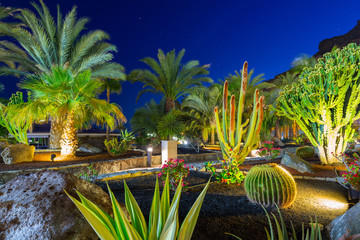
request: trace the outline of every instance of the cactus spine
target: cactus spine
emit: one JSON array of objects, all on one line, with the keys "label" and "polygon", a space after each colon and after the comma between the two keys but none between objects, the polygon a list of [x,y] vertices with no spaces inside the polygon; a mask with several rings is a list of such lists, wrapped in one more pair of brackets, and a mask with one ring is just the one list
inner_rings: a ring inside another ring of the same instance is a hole
[{"label": "cactus spine", "polygon": [[244,184],[245,188],[246,194],[250,201],[258,203],[266,206],[276,204],[281,208],[285,208],[290,206],[294,201],[296,197],[297,190],[296,189],[296,184],[291,174],[286,170],[280,166],[276,164],[265,164],[263,165],[259,165],[252,167],[246,176]]},{"label": "cactus spine", "polygon": [[[235,94],[230,97],[230,109],[228,109],[228,82],[226,81],[224,85],[223,92],[222,121],[220,123],[218,106],[214,108],[217,133],[224,159],[227,163],[231,163],[234,161],[238,164],[242,163],[251,150],[257,148],[260,137],[259,135],[263,119],[263,112],[264,98],[262,95],[259,99],[259,90],[255,90],[253,109],[250,119],[248,119],[244,122],[242,122],[242,116],[244,108],[246,87],[247,85],[247,72],[248,64],[246,61],[243,66],[241,88],[237,112],[236,116]],[[243,146],[241,146],[242,140],[244,140]],[[246,134],[246,138],[242,136]]]},{"label": "cactus spine", "polygon": [[296,155],[300,157],[301,158],[306,160],[311,158],[315,156],[315,151],[313,147],[309,146],[301,146],[303,147],[298,147],[296,150]]},{"label": "cactus spine", "polygon": [[322,163],[329,164],[339,162],[332,154],[338,155],[346,150],[347,142],[353,137],[354,131],[351,126],[354,121],[360,118],[360,113],[357,109],[360,102],[360,48],[355,44],[350,44],[341,50],[337,49],[324,55],[313,68],[305,68],[301,74],[299,82],[288,87],[281,93],[278,99],[278,114],[286,117],[296,122],[309,139],[313,145],[319,149],[319,156]]}]

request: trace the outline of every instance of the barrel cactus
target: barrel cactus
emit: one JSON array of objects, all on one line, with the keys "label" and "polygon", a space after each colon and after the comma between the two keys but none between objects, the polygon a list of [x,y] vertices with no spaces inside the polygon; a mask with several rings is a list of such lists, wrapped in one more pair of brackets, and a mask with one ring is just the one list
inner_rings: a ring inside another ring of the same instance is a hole
[{"label": "barrel cactus", "polygon": [[296,196],[296,184],[293,177],[289,172],[279,165],[270,163],[271,164],[258,165],[251,168],[246,177],[244,182],[246,194],[248,198],[251,202],[255,202],[267,206],[277,204],[281,208],[286,208],[290,206],[294,201]]},{"label": "barrel cactus", "polygon": [[298,147],[296,150],[296,155],[300,157],[301,158],[306,160],[307,159],[313,158],[315,155],[315,151],[313,147],[309,146],[301,146],[303,147]]}]

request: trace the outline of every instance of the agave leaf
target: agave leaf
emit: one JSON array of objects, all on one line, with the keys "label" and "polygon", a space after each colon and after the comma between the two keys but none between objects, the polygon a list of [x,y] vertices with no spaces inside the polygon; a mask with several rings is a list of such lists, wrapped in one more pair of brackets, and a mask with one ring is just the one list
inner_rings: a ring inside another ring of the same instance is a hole
[{"label": "agave leaf", "polygon": [[141,240],[141,238],[134,228],[129,222],[114,195],[109,186],[107,184],[112,205],[114,216],[115,224],[117,231],[118,235],[118,239],[122,239],[127,240],[127,239],[136,240]]},{"label": "agave leaf", "polygon": [[210,183],[210,179],[207,184],[200,194],[190,210],[184,220],[179,231],[177,240],[184,240],[191,239],[199,214],[206,192]]},{"label": "agave leaf", "polygon": [[169,180],[169,176],[167,175],[161,198],[160,208],[161,210],[161,222],[164,223],[167,219],[168,214],[170,206],[170,197]]},{"label": "agave leaf", "polygon": [[77,200],[71,196],[64,190],[65,192],[68,196],[74,203],[89,223],[99,237],[103,240],[116,240],[116,238],[112,235],[111,231],[107,228],[105,223],[92,211]]},{"label": "agave leaf", "polygon": [[230,233],[224,233],[226,234],[234,237],[239,240],[243,240],[242,239],[235,235]]},{"label": "agave leaf", "polygon": [[[270,239],[274,239],[274,233],[272,223],[269,215],[265,208],[261,205],[261,206],[264,210],[266,214],[268,221],[269,225],[270,233],[271,234]],[[268,231],[265,229],[267,233],[268,236]]]},{"label": "agave leaf", "polygon": [[[178,186],[174,195],[173,198],[169,211],[168,215],[163,228],[162,232],[167,231],[167,230],[174,221],[178,222],[178,207],[179,205],[182,188],[182,179],[180,179]],[[178,225],[176,225],[176,230],[178,227]]]},{"label": "agave leaf", "polygon": [[176,221],[177,220],[173,221],[167,230],[162,232],[162,234],[160,236],[159,240],[175,240],[176,232],[176,228],[177,224]]},{"label": "agave leaf", "polygon": [[145,219],[141,210],[139,206],[131,192],[128,187],[125,180],[124,180],[125,200],[126,207],[130,215],[132,223],[132,225],[143,239],[146,239],[147,235],[147,227]]},{"label": "agave leaf", "polygon": [[160,199],[159,186],[158,179],[157,177],[155,188],[154,195],[150,211],[149,218],[149,224],[148,228],[149,234],[147,239],[150,240],[157,240],[160,234],[162,227],[161,216],[160,203]]},{"label": "agave leaf", "polygon": [[115,235],[116,237],[116,231],[114,227],[114,220],[105,212],[89,200],[83,196],[80,192],[76,191],[83,205],[88,208],[96,214],[102,221],[102,222],[106,223],[106,225],[114,237]]},{"label": "agave leaf", "polygon": [[279,223],[276,217],[273,213],[271,213],[273,217],[277,228],[278,236],[278,240],[284,240],[284,237],[283,232]]}]

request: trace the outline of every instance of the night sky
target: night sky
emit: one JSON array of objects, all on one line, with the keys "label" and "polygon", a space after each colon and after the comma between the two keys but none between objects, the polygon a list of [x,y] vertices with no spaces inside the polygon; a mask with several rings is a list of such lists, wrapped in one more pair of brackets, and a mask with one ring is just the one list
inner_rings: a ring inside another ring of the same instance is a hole
[{"label": "night sky", "polygon": [[[136,68],[143,68],[147,66],[138,60],[149,55],[155,58],[159,47],[165,51],[187,49],[183,61],[199,60],[201,65],[206,64],[211,64],[210,77],[216,81],[241,68],[244,61],[248,61],[250,69],[255,68],[255,74],[265,73],[265,79],[271,79],[276,75],[289,69],[293,59],[301,54],[313,55],[317,52],[319,42],[324,39],[344,34],[353,28],[360,19],[360,0],[352,0],[336,1],[332,0],[320,1],[259,1],[225,0],[221,1],[191,0],[182,1],[108,0],[93,1],[89,0],[44,0],[55,17],[56,13],[56,5],[59,4],[63,13],[68,12],[74,4],[78,7],[78,16],[90,17],[91,21],[87,26],[89,30],[101,29],[109,33],[111,37],[110,42],[119,48],[114,60],[124,66],[127,73]],[[126,81],[123,85],[123,93],[120,95],[112,94],[111,99],[122,107],[125,115],[130,120],[136,108],[141,106],[151,98],[160,99],[158,95],[144,94],[136,105],[136,96],[142,87],[141,83],[130,84]],[[0,77],[0,81],[5,85],[5,91],[1,92],[1,97],[8,98],[16,89],[16,78]],[[3,0],[0,4],[8,6],[33,9],[29,2],[24,0]]]}]

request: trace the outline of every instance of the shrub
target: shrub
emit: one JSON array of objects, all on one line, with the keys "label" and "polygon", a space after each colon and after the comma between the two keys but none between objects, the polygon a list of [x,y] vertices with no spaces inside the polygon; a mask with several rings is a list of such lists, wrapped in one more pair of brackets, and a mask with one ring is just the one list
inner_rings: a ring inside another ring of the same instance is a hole
[{"label": "shrub", "polygon": [[298,145],[302,146],[310,144],[310,140],[308,139],[306,135],[303,134],[299,135],[300,136],[294,138],[295,143]]},{"label": "shrub", "polygon": [[216,170],[215,166],[213,166],[211,162],[206,163],[205,166],[205,170],[207,171],[211,171],[213,176],[215,176],[216,180],[221,183],[234,184],[238,184],[242,183],[245,177],[242,171],[240,170],[239,165],[234,162],[233,162],[229,164],[224,160],[222,162],[222,170],[219,174]]},{"label": "shrub", "polygon": [[313,147],[309,146],[301,146],[303,147],[298,147],[296,150],[296,155],[300,157],[301,158],[306,160],[314,157],[315,155],[315,151]]},{"label": "shrub", "polygon": [[346,158],[350,158],[350,156],[346,154],[342,153],[341,152],[340,156],[334,155],[337,159],[345,164],[347,171],[348,172],[342,172],[341,176],[344,178],[344,182],[345,184],[349,184],[354,190],[359,191],[360,191],[360,162],[359,157],[356,153],[353,155],[354,159],[354,161],[350,163],[347,162]]},{"label": "shrub", "polygon": [[258,153],[261,157],[265,157],[267,161],[270,161],[274,159],[280,155],[280,148],[274,148],[273,144],[274,144],[273,142],[269,141],[265,141],[262,143],[264,147],[260,149],[259,149]]},{"label": "shrub", "polygon": [[119,141],[118,138],[114,138],[110,140],[105,140],[104,143],[106,147],[109,154],[113,156],[118,156],[126,152],[130,147],[132,143],[134,138],[132,133],[125,130],[126,131],[121,131],[121,136]]},{"label": "shrub", "polygon": [[139,207],[134,197],[130,191],[124,180],[125,196],[125,200],[126,208],[130,215],[131,219],[131,223],[129,222],[110,188],[108,187],[113,209],[114,218],[110,217],[109,215],[78,192],[77,193],[81,201],[79,201],[66,193],[78,208],[95,231],[102,240],[112,240],[119,239],[126,240],[131,239],[136,240],[155,239],[177,239],[182,240],[191,238],[193,232],[199,215],[200,209],[210,182],[209,181],[193,205],[179,228],[178,211],[182,187],[180,183],[177,188],[171,204],[170,203],[169,180],[167,179],[160,199],[160,194],[158,180],[156,183],[153,199],[149,215],[149,225],[146,224],[144,216]]},{"label": "shrub", "polygon": [[185,180],[189,173],[189,167],[185,164],[183,159],[171,159],[167,161],[166,161],[164,165],[162,165],[161,170],[161,172],[157,176],[162,178],[163,184],[165,184],[167,176],[169,177],[170,187],[172,190],[176,190],[177,187],[181,180],[182,180],[182,184],[183,190],[187,190],[188,183]]},{"label": "shrub", "polygon": [[294,202],[296,195],[296,184],[291,174],[286,170],[280,166],[276,164],[266,164],[262,165],[258,165],[251,168],[246,177],[244,182],[246,194],[250,201],[258,203],[266,206],[276,204],[281,208],[285,208],[290,206]]},{"label": "shrub", "polygon": [[98,172],[98,171],[93,168],[93,165],[91,165],[87,167],[88,169],[87,171],[83,171],[83,172],[77,175],[76,176],[85,180],[86,181],[91,182],[89,183],[94,183],[97,179],[99,173]]}]

